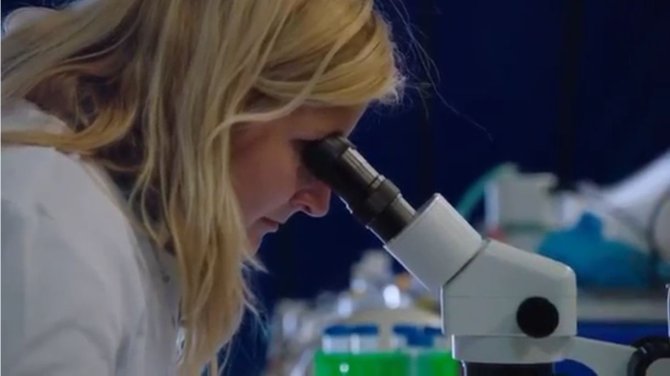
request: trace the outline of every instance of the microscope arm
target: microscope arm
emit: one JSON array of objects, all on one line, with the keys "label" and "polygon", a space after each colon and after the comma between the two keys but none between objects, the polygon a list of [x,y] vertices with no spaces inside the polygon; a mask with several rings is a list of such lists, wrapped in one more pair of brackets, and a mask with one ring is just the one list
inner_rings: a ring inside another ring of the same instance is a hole
[{"label": "microscope arm", "polygon": [[635,348],[627,346],[578,337],[574,337],[570,342],[565,358],[570,359],[585,365],[595,372],[596,375],[627,376],[627,370],[629,361],[635,352]]}]

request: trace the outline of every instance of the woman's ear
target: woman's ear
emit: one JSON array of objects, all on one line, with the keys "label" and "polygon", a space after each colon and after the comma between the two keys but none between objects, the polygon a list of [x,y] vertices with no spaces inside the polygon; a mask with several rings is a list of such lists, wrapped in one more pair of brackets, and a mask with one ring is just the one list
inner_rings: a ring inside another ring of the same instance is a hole
[{"label": "woman's ear", "polygon": [[6,16],[2,23],[2,36],[6,35],[26,24],[31,22],[35,22],[46,15],[57,11],[53,9],[44,7],[22,7],[12,12]]}]

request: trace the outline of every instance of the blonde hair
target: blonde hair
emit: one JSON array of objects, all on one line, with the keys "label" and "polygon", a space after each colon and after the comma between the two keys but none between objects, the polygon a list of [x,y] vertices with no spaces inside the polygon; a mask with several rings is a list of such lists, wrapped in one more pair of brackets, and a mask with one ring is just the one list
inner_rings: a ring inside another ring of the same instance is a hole
[{"label": "blonde hair", "polygon": [[47,145],[86,156],[129,179],[132,190],[129,201],[141,224],[159,249],[171,248],[178,260],[185,348],[181,366],[182,374],[195,375],[208,360],[216,373],[215,357],[220,346],[228,342],[238,328],[245,306],[251,308],[252,297],[244,282],[243,265],[254,265],[230,177],[231,128],[252,121],[266,121],[279,118],[304,105],[347,106],[397,98],[402,82],[388,25],[370,0],[114,0],[97,0],[78,3],[17,28],[2,40],[2,101],[25,98],[66,121],[73,132],[59,134],[31,131],[3,133],[3,143]]}]

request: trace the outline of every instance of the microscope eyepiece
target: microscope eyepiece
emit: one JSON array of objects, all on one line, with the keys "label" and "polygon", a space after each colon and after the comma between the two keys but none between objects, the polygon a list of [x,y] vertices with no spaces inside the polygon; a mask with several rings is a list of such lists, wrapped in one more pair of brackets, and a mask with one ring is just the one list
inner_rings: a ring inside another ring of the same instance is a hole
[{"label": "microscope eyepiece", "polygon": [[376,171],[363,157],[349,140],[342,136],[330,136],[323,139],[308,143],[303,150],[303,160],[310,173],[330,186],[333,190],[345,203],[354,216],[385,242],[396,236],[406,225],[410,223],[415,213],[414,209],[403,199],[398,188],[390,181]]}]

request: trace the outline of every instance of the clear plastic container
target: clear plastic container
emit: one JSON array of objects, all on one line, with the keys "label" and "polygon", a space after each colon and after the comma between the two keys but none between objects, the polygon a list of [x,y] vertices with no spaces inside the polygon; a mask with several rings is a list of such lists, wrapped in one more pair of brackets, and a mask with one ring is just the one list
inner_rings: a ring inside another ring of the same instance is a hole
[{"label": "clear plastic container", "polygon": [[379,349],[379,335],[378,328],[373,325],[360,325],[343,329],[339,328],[335,331],[346,336],[349,340],[349,349],[345,352],[336,352],[328,351],[333,348],[326,345],[332,344],[332,336],[333,330],[324,332],[322,349],[316,353],[314,361],[314,376],[338,376],[342,375],[355,376],[408,376],[409,360],[407,354],[395,350],[387,351]]},{"label": "clear plastic container", "polygon": [[416,372],[416,376],[457,376],[461,374],[461,368],[459,362],[452,357],[448,340],[442,333],[441,328],[425,327],[423,331],[431,345],[418,354],[415,362]]}]

